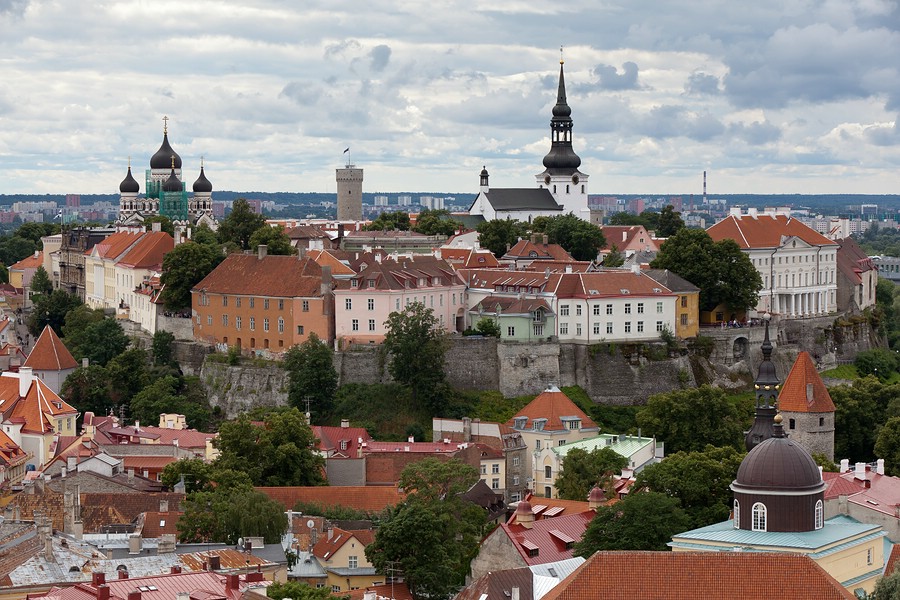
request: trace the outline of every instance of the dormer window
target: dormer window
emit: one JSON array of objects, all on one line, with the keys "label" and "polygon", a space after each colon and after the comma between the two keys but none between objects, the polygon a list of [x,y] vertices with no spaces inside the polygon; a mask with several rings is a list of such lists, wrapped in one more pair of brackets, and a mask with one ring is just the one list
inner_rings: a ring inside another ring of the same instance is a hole
[{"label": "dormer window", "polygon": [[533,430],[543,430],[545,425],[547,421],[547,419],[535,419],[533,422]]},{"label": "dormer window", "polygon": [[348,449],[348,441],[346,440],[341,440],[339,445],[340,449],[340,450],[345,451]]},{"label": "dormer window", "polygon": [[351,288],[358,288],[358,280],[354,279],[352,279],[351,282]]},{"label": "dormer window", "polygon": [[514,428],[517,429],[524,429],[528,420],[527,417],[516,417],[514,420]]},{"label": "dormer window", "polygon": [[375,281],[374,279],[370,279],[369,281],[368,279],[367,286],[369,288],[374,288],[375,286]]}]

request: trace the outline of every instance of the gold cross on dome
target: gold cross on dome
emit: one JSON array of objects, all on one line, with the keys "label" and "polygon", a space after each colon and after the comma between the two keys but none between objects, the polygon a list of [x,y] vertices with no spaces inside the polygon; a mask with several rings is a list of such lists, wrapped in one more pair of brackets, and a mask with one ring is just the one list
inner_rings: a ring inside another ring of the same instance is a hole
[{"label": "gold cross on dome", "polygon": [[167,134],[167,123],[169,119],[167,116],[165,116],[163,117],[164,125],[164,134]]}]

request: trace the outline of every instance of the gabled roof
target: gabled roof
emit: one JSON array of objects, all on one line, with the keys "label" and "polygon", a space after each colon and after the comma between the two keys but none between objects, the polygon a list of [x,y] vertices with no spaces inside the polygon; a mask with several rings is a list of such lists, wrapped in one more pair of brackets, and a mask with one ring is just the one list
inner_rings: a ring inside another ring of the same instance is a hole
[{"label": "gabled roof", "polygon": [[443,246],[440,250],[442,258],[455,268],[492,268],[497,267],[501,264],[490,251],[485,249],[463,248]]},{"label": "gabled roof", "polygon": [[520,599],[533,599],[533,574],[529,567],[521,567],[521,568],[492,571],[487,573],[471,583],[456,596],[455,600],[511,600],[513,587],[518,590]]},{"label": "gabled roof", "polygon": [[0,463],[4,466],[10,466],[17,465],[24,461],[28,458],[28,454],[21,449],[7,434],[0,429]]},{"label": "gabled roof", "polygon": [[[796,554],[745,552],[601,552],[594,554],[580,567],[545,596],[542,600],[588,600],[623,597],[623,587],[627,597],[675,600],[694,600],[701,598],[716,600],[737,600],[767,598],[814,598],[818,600],[850,600],[856,597],[808,556]],[[628,573],[627,583],[610,575]]]},{"label": "gabled roof", "polygon": [[524,427],[520,430],[533,429],[533,425],[536,419],[546,419],[542,431],[554,431],[569,430],[564,420],[577,419],[581,420],[581,429],[597,428],[596,424],[561,391],[554,386],[539,395],[507,422],[508,426],[515,427],[516,417],[527,417]]},{"label": "gabled roof", "polygon": [[16,270],[35,269],[43,264],[43,255],[42,251],[36,251],[35,253],[9,266],[8,270],[12,271]]},{"label": "gabled roof", "polygon": [[30,367],[36,371],[59,371],[77,368],[78,364],[74,358],[52,328],[48,324],[41,333],[23,366]]},{"label": "gabled roof", "polygon": [[451,286],[462,284],[456,272],[447,262],[432,255],[392,256],[383,259],[367,251],[351,261],[351,268],[357,273],[353,278],[335,281],[336,290],[396,290]]},{"label": "gabled roof", "polygon": [[299,297],[316,297],[321,295],[322,269],[316,262],[308,258],[299,259],[291,256],[267,255],[261,259],[255,254],[231,254],[208,275],[193,288],[193,292],[205,291],[217,294],[232,294],[290,298]]},{"label": "gabled roof", "polygon": [[605,225],[600,227],[603,233],[606,242],[602,249],[605,250],[611,250],[612,246],[616,246],[618,251],[623,251],[626,247],[636,242],[640,244],[640,240],[639,235],[644,235],[644,248],[651,251],[659,251],[659,246],[658,242],[654,240],[644,226],[640,225],[626,226]]},{"label": "gabled roof", "polygon": [[54,424],[52,418],[62,416],[76,416],[78,411],[63,400],[41,380],[34,376],[25,397],[19,397],[19,378],[22,372],[16,373],[4,372],[0,377],[0,411],[5,419],[22,419],[24,423],[22,431],[28,433],[52,433]]},{"label": "gabled roof", "polygon": [[679,293],[699,293],[699,288],[676,274],[666,269],[645,269],[642,273],[674,292]]},{"label": "gabled roof", "polygon": [[292,509],[297,502],[301,502],[326,506],[342,506],[362,511],[378,512],[389,506],[393,506],[401,502],[405,496],[394,486],[294,486],[292,487],[257,487],[256,489],[282,504],[286,510]]},{"label": "gabled roof", "polygon": [[533,262],[521,269],[525,271],[541,271],[555,273],[574,272],[578,273],[589,272],[597,270],[593,261],[544,260]]},{"label": "gabled roof", "polygon": [[333,276],[350,276],[355,275],[355,271],[337,257],[333,251],[327,250],[308,250],[307,256],[321,266],[327,266],[331,267]]},{"label": "gabled roof", "polygon": [[631,296],[664,296],[672,294],[671,290],[661,283],[647,276],[642,272],[635,272],[624,269],[611,269],[596,272],[584,273],[567,273],[559,275],[558,284],[554,290],[559,299],[570,298],[593,298]]},{"label": "gabled roof", "polygon": [[495,211],[535,210],[552,211],[562,211],[563,207],[557,203],[550,191],[546,188],[492,188],[484,194]]},{"label": "gabled roof", "polygon": [[355,539],[364,548],[374,541],[374,530],[345,530],[338,528],[334,528],[331,533],[331,537],[325,536],[318,541],[313,548],[313,554],[321,560],[328,560],[342,547],[352,539]]},{"label": "gabled roof", "polygon": [[530,529],[518,524],[501,524],[500,528],[511,540],[525,563],[529,565],[540,564],[568,559],[573,557],[572,541],[576,542],[581,540],[588,525],[596,514],[592,509],[583,512],[543,519],[536,520]]},{"label": "gabled roof", "polygon": [[806,351],[801,351],[782,387],[778,397],[778,407],[780,411],[785,412],[820,413],[835,412],[835,406],[828,391],[819,375],[811,358]]},{"label": "gabled roof", "polygon": [[[247,586],[246,578],[255,574],[241,577],[239,589],[228,589],[226,575],[211,571],[200,571],[144,577],[136,577],[125,579],[116,579],[112,573],[106,579],[110,600],[127,600],[129,593],[142,588],[143,596],[157,600],[176,600],[180,593],[189,593],[192,600],[212,600],[216,599],[239,600]],[[55,587],[45,594],[31,596],[35,599],[60,600],[94,600],[100,596],[97,587],[89,583],[80,583],[73,586],[61,588]],[[266,586],[266,581],[258,583]]]},{"label": "gabled roof", "polygon": [[838,241],[839,247],[837,254],[837,266],[839,270],[852,284],[857,285],[862,283],[861,273],[877,270],[875,263],[859,246],[852,237],[848,237]]},{"label": "gabled roof", "polygon": [[325,232],[317,227],[309,225],[298,225],[288,229],[285,233],[289,239],[295,240],[298,239],[331,239],[331,237]]},{"label": "gabled roof", "polygon": [[314,435],[318,441],[317,449],[334,455],[330,458],[339,457],[356,458],[361,441],[368,442],[372,439],[368,432],[365,428],[355,427],[311,426]]},{"label": "gabled roof", "polygon": [[776,248],[782,246],[787,239],[795,237],[812,246],[833,246],[837,244],[798,220],[784,215],[759,215],[755,217],[748,215],[737,216],[731,215],[708,228],[707,232],[714,241],[719,241],[725,239],[733,239],[741,249],[765,248]]},{"label": "gabled roof", "polygon": [[97,242],[92,248],[85,251],[85,254],[104,259],[116,260],[129,248],[146,233],[131,231],[121,231],[112,234],[103,240]]},{"label": "gabled roof", "polygon": [[825,481],[826,487],[824,496],[826,500],[834,499],[840,496],[848,496],[848,502],[862,506],[870,510],[882,513],[894,519],[898,518],[896,509],[900,495],[900,478],[880,474],[867,469],[863,478],[858,478],[853,468],[845,473],[824,473],[823,477]]},{"label": "gabled roof", "polygon": [[548,243],[535,243],[530,240],[522,239],[512,246],[502,258],[504,260],[525,259],[532,258],[536,260],[552,260],[566,262],[575,262],[573,257],[560,245]]},{"label": "gabled roof", "polygon": [[139,239],[118,262],[119,266],[136,269],[147,269],[161,267],[165,254],[174,249],[174,239],[166,232],[158,232],[153,231],[144,233]]},{"label": "gabled roof", "polygon": [[497,312],[507,315],[527,315],[533,313],[538,309],[542,309],[548,314],[553,314],[546,300],[533,298],[533,299],[513,297],[489,295],[468,311],[474,313],[479,313],[479,306],[482,312],[491,313]]}]

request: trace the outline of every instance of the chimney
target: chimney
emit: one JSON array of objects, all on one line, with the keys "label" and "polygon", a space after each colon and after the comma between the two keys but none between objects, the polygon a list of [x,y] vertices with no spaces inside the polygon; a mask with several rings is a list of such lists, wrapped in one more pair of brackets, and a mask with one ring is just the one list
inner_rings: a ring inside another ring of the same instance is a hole
[{"label": "chimney", "polygon": [[175,534],[163,534],[159,539],[157,550],[157,554],[162,554],[173,553],[175,550]]},{"label": "chimney", "polygon": [[209,571],[217,571],[221,569],[221,559],[219,555],[211,555],[208,557],[209,567]]},{"label": "chimney", "polygon": [[97,600],[110,600],[110,589],[108,585],[102,584],[97,587]]},{"label": "chimney", "polygon": [[19,368],[19,397],[26,397],[33,381],[33,373],[31,367],[23,366]]},{"label": "chimney", "polygon": [[322,274],[321,293],[323,295],[328,294],[332,289],[332,270],[330,266],[326,265],[321,267]]},{"label": "chimney", "polygon": [[[136,589],[134,590],[133,590],[128,593],[127,600],[141,600],[141,591]],[[159,223],[154,223],[155,226]]]},{"label": "chimney", "polygon": [[632,265],[631,269],[633,274],[638,275],[640,275],[640,270],[641,272],[640,265],[636,263]]},{"label": "chimney", "polygon": [[267,256],[267,245],[263,244],[262,244],[258,246],[258,259],[261,260]]},{"label": "chimney", "polygon": [[77,456],[68,456],[66,459],[66,467],[69,471],[73,472],[77,470]]},{"label": "chimney", "polygon": [[61,478],[65,478],[67,474],[67,470],[66,467],[61,467],[60,474]]},{"label": "chimney", "polygon": [[510,600],[520,600],[520,590],[518,586],[514,586],[511,590],[510,596]]},{"label": "chimney", "polygon": [[877,459],[876,466],[876,473],[880,475],[884,475],[885,473],[885,460],[883,459]]},{"label": "chimney", "polygon": [[549,245],[548,244],[549,239],[547,234],[543,234],[542,239],[543,245],[545,246]]},{"label": "chimney", "polygon": [[840,473],[844,473],[849,471],[850,470],[849,465],[849,459],[842,459],[840,462]]},{"label": "chimney", "polygon": [[627,240],[627,231],[623,231],[622,234],[622,242],[628,241]]},{"label": "chimney", "polygon": [[131,485],[134,481],[134,477],[135,473],[133,468],[129,468],[127,471],[127,482]]},{"label": "chimney", "polygon": [[90,359],[88,357],[84,357],[82,360],[82,368],[88,368],[90,363]]},{"label": "chimney", "polygon": [[173,565],[170,569],[170,573],[173,574],[179,574],[183,571],[182,570],[181,566],[177,565]]},{"label": "chimney", "polygon": [[164,499],[163,498],[160,502],[159,508],[159,512],[164,513],[168,512],[169,510],[169,505],[168,500]]},{"label": "chimney", "polygon": [[105,584],[106,580],[104,572],[100,571],[92,572],[92,576],[91,585],[97,587]]},{"label": "chimney", "polygon": [[340,424],[341,428],[349,428],[349,419],[341,419],[341,420]]},{"label": "chimney", "polygon": [[806,399],[808,404],[812,404],[814,400],[814,396],[813,385],[812,383],[806,383]]},{"label": "chimney", "polygon": [[462,419],[463,433],[463,442],[470,442],[472,433],[471,420],[469,417],[465,417]]},{"label": "chimney", "polygon": [[238,590],[240,585],[240,576],[237,574],[228,574],[226,577],[226,589],[231,590]]},{"label": "chimney", "polygon": [[866,463],[862,462],[855,463],[855,468],[854,479],[865,480],[866,476]]},{"label": "chimney", "polygon": [[[117,571],[118,579],[128,579],[129,577],[128,571],[124,569],[121,569]],[[129,597],[130,599],[130,594]]]},{"label": "chimney", "polygon": [[412,436],[408,436],[408,442],[410,443],[414,443],[415,441],[414,436],[410,435]]},{"label": "chimney", "polygon": [[569,274],[573,273],[573,269],[571,264],[567,264],[565,267],[565,273]]},{"label": "chimney", "polygon": [[137,555],[141,553],[142,549],[142,539],[141,534],[133,533],[135,534],[130,534],[128,539],[129,553],[131,555]]},{"label": "chimney", "polygon": [[343,223],[338,223],[337,238],[336,240],[339,244],[345,235],[345,231]]}]

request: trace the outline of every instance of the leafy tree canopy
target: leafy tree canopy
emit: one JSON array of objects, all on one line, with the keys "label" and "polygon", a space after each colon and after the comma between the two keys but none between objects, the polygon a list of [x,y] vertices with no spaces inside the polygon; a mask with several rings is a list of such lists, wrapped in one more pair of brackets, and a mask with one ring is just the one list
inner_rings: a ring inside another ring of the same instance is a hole
[{"label": "leafy tree canopy", "polygon": [[605,240],[603,233],[597,226],[570,213],[570,214],[551,217],[539,217],[534,220],[533,227],[534,231],[548,234],[550,242],[560,245],[566,250],[577,260],[595,260],[600,248],[604,246]]},{"label": "leafy tree canopy", "polygon": [[629,493],[624,500],[610,506],[601,506],[587,528],[581,541],[575,544],[575,556],[588,557],[598,551],[618,550],[641,551],[663,551],[668,550],[667,544],[673,536],[690,528],[690,519],[680,506],[678,499],[654,492]]},{"label": "leafy tree canopy", "polygon": [[407,495],[414,500],[420,502],[431,502],[454,497],[467,490],[478,481],[479,475],[475,468],[456,459],[445,461],[434,458],[428,458],[409,464],[401,474],[398,486],[406,491]]},{"label": "leafy tree canopy", "polygon": [[60,394],[69,404],[78,408],[82,413],[91,412],[100,416],[106,415],[117,407],[110,394],[108,373],[104,367],[93,364],[86,368],[78,367],[67,377],[62,386]]},{"label": "leafy tree canopy", "polygon": [[609,498],[609,488],[613,477],[621,472],[628,464],[628,459],[607,447],[595,449],[589,452],[579,448],[574,448],[567,452],[562,462],[562,469],[557,478],[555,484],[559,497],[563,499],[586,501],[591,490],[596,485],[606,490]]},{"label": "leafy tree canopy", "polygon": [[389,371],[394,379],[412,390],[414,400],[423,401],[437,411],[446,391],[444,365],[446,342],[443,332],[433,311],[420,302],[413,302],[400,311],[390,313],[385,325],[387,330],[383,347],[390,355]]},{"label": "leafy tree canopy", "polygon": [[227,217],[221,221],[217,233],[221,244],[233,243],[242,250],[251,249],[250,240],[253,234],[262,227],[267,226],[263,215],[255,213],[245,199],[241,198],[234,201],[231,211]]},{"label": "leafy tree canopy", "polygon": [[368,231],[388,231],[399,230],[406,231],[410,230],[410,221],[409,214],[405,212],[400,211],[398,212],[383,212],[364,229]]},{"label": "leafy tree canopy", "polygon": [[167,310],[176,312],[191,308],[191,289],[211,272],[224,258],[218,247],[192,241],[179,244],[166,254],[163,260],[163,271],[161,277],[161,282],[165,287],[162,292],[162,298]]},{"label": "leafy tree canopy", "polygon": [[743,253],[733,240],[714,242],[704,230],[681,228],[664,242],[656,258],[650,265],[656,269],[668,269],[700,288],[700,309],[707,311],[723,304],[731,310],[742,310],[756,305],[759,291],[762,287],[761,277],[747,255]]},{"label": "leafy tree canopy", "polygon": [[882,426],[878,432],[874,448],[875,454],[885,460],[885,464],[886,474],[890,476],[896,476],[900,475],[900,417],[892,417]]},{"label": "leafy tree canopy", "polygon": [[690,528],[697,528],[723,521],[729,517],[732,504],[732,493],[730,487],[745,454],[732,447],[716,447],[708,444],[702,451],[680,452],[670,455],[660,462],[646,467],[638,476],[633,489],[646,489],[677,499],[690,521]]},{"label": "leafy tree canopy", "polygon": [[62,329],[68,312],[82,304],[78,297],[70,294],[63,290],[55,290],[50,294],[41,296],[35,299],[33,310],[27,321],[29,333],[36,338],[40,335],[46,325],[50,325],[59,336],[63,337]]},{"label": "leafy tree canopy", "polygon": [[49,295],[53,290],[52,283],[48,274],[42,265],[37,267],[30,283],[30,289],[34,295]]},{"label": "leafy tree canopy", "polygon": [[153,223],[160,223],[160,230],[174,237],[175,233],[174,225],[171,219],[163,215],[152,215],[144,219],[144,224],[148,230],[152,230]]},{"label": "leafy tree canopy", "polygon": [[281,600],[288,597],[292,600],[330,600],[337,597],[333,596],[330,588],[314,588],[304,583],[296,581],[289,581],[284,583],[275,582],[266,588],[266,593],[268,597],[274,600]]},{"label": "leafy tree canopy", "polygon": [[307,397],[311,402],[311,414],[326,415],[330,412],[338,385],[338,376],[333,364],[333,352],[327,344],[319,339],[315,333],[311,333],[306,341],[289,349],[285,354],[283,366],[288,371],[289,381],[288,399],[292,406],[305,411]]},{"label": "leafy tree canopy", "polygon": [[889,379],[893,373],[897,371],[897,356],[895,352],[882,348],[874,348],[876,349],[862,351],[857,354],[854,363],[858,373],[862,376],[872,375],[883,381]]},{"label": "leafy tree canopy", "polygon": [[449,211],[442,209],[430,210],[432,209],[424,209],[417,216],[414,231],[427,235],[440,235],[449,237],[455,234],[463,225],[451,217]]},{"label": "leafy tree canopy", "polygon": [[830,388],[829,393],[835,405],[835,457],[848,457],[852,462],[870,462],[876,459],[874,451],[877,428],[890,416],[900,416],[900,384],[886,385],[872,376],[855,380],[852,386],[843,385]]},{"label": "leafy tree canopy", "polygon": [[602,263],[602,266],[609,268],[623,267],[625,261],[625,257],[615,244],[613,244],[610,249],[609,253],[605,257]]},{"label": "leafy tree canopy", "polygon": [[14,235],[20,238],[26,239],[31,241],[35,244],[37,249],[42,249],[42,242],[41,238],[59,233],[60,231],[60,225],[55,223],[44,223],[31,222],[24,223],[15,231]]},{"label": "leafy tree canopy", "polygon": [[657,237],[667,238],[675,234],[685,226],[680,213],[675,211],[673,205],[668,205],[659,213],[656,225],[653,228]]},{"label": "leafy tree canopy", "polygon": [[498,323],[493,319],[489,317],[482,317],[476,324],[475,329],[480,335],[500,338],[501,332]]},{"label": "leafy tree canopy", "polygon": [[88,309],[82,305],[69,313],[66,318],[66,323],[63,328],[65,335],[64,341],[77,361],[87,357],[92,364],[106,365],[110,360],[125,351],[129,342],[121,326],[115,319],[104,317],[102,311]]},{"label": "leafy tree canopy", "polygon": [[527,225],[517,220],[507,219],[496,219],[480,223],[477,227],[480,246],[489,250],[498,258],[502,257],[510,247],[516,244],[519,239],[527,236]]},{"label": "leafy tree canopy", "polygon": [[736,449],[743,448],[744,417],[736,403],[728,398],[720,388],[705,385],[695,389],[679,390],[650,396],[646,406],[636,414],[637,425],[646,433],[664,442],[668,452],[703,450],[708,443],[717,446],[730,446]]},{"label": "leafy tree canopy", "polygon": [[249,242],[250,249],[254,249],[261,245],[267,245],[267,254],[278,255],[293,255],[298,252],[292,245],[282,225],[279,224],[274,226],[266,226],[258,228],[251,236]]}]

